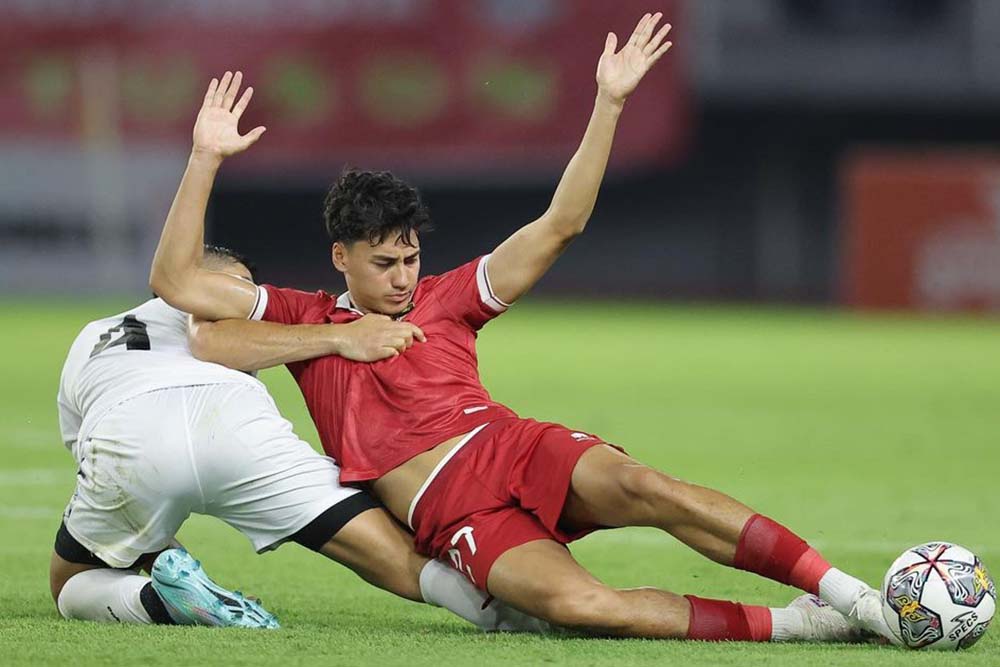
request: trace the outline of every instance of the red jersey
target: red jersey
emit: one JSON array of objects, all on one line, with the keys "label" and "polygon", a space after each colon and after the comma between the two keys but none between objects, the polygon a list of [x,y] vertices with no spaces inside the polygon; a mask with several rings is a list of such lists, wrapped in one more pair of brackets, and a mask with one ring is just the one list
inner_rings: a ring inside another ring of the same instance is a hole
[{"label": "red jersey", "polygon": [[[415,456],[455,436],[465,434],[480,425],[502,417],[516,417],[512,410],[492,400],[480,381],[475,344],[478,330],[508,307],[492,293],[486,271],[488,254],[440,276],[421,278],[413,295],[413,309],[402,318],[422,328],[427,339],[394,358],[372,363],[355,362],[333,355],[287,365],[301,389],[326,453],[339,463],[343,483],[376,479]],[[322,292],[310,293],[264,285],[260,290],[253,318],[288,324],[347,323],[362,317],[346,293],[337,298]]]}]

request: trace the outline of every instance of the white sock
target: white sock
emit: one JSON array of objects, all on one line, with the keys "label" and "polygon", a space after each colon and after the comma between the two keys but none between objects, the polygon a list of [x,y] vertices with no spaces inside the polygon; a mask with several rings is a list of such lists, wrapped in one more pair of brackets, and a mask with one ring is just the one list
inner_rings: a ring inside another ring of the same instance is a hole
[{"label": "white sock", "polygon": [[154,623],[140,601],[140,591],[151,579],[136,574],[130,570],[94,569],[78,573],[70,578],[61,590],[57,603],[58,609],[64,618],[105,622],[114,622],[136,624],[150,624]]},{"label": "white sock", "polygon": [[459,572],[437,560],[431,560],[422,569],[419,578],[421,593],[425,602],[432,605],[443,607],[487,632],[496,631],[545,633],[551,631],[551,627],[546,622],[527,615],[496,599],[492,599],[474,586]]},{"label": "white sock", "polygon": [[805,628],[802,613],[796,609],[780,608],[770,608],[772,619],[772,633],[771,640],[777,642],[798,640],[803,638]]},{"label": "white sock", "polygon": [[870,588],[866,583],[835,568],[831,568],[824,574],[819,583],[819,597],[829,604],[841,614],[848,615],[851,611],[855,601],[862,592]]}]

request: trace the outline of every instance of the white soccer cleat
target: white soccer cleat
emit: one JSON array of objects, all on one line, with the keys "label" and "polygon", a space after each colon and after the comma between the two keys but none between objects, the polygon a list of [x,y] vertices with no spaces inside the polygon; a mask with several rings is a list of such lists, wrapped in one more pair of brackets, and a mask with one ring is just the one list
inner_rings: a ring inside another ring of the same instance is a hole
[{"label": "white soccer cleat", "polygon": [[878,590],[868,587],[860,592],[854,601],[848,617],[854,626],[895,646],[902,646],[901,641],[891,630],[883,614],[883,596]]},{"label": "white soccer cleat", "polygon": [[846,617],[815,595],[807,594],[794,599],[787,608],[799,611],[803,619],[803,633],[799,640],[811,642],[832,642],[855,643],[864,641],[864,632]]}]

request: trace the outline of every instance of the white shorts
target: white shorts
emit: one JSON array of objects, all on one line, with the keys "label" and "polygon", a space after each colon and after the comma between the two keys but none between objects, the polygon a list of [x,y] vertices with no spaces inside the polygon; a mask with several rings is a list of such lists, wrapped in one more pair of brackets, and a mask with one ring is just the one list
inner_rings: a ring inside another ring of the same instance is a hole
[{"label": "white shorts", "polygon": [[76,490],[63,516],[69,534],[111,567],[129,567],[144,554],[166,548],[191,512],[218,517],[247,536],[258,553],[277,546],[327,510],[361,491],[339,485],[339,469],[332,459],[319,454],[294,434],[291,424],[280,415],[270,395],[263,388],[241,384],[215,384],[164,389],[139,395],[113,408],[73,448],[79,467]]}]

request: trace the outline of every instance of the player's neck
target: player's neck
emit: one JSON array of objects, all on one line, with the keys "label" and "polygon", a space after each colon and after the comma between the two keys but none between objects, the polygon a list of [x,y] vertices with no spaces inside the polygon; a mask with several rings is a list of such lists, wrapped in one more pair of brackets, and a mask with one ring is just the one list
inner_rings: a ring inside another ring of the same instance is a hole
[{"label": "player's neck", "polygon": [[373,308],[370,308],[354,300],[349,291],[346,291],[337,298],[337,307],[342,308],[349,309],[364,315],[371,314],[376,314],[385,315],[393,319],[399,319],[405,316],[414,308],[415,304],[411,301],[402,311],[395,313],[386,313]]}]

